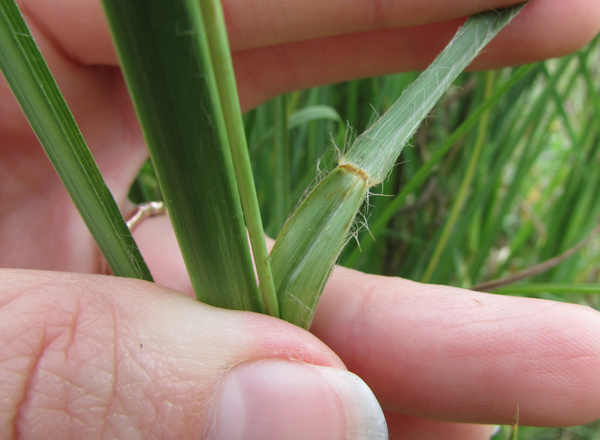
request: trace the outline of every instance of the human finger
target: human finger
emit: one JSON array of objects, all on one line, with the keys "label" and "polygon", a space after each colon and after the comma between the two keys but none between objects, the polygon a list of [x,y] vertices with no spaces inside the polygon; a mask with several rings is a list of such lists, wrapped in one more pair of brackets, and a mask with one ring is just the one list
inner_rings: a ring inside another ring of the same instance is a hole
[{"label": "human finger", "polygon": [[[234,61],[242,105],[246,108],[251,108],[274,96],[288,91],[359,78],[426,68],[450,40],[464,19],[457,19],[405,28],[396,28],[332,36],[235,52]],[[491,69],[527,63],[564,55],[579,49],[594,37],[600,29],[600,3],[587,1],[574,3],[561,0],[535,0],[530,2],[512,22],[486,48],[468,69]]]},{"label": "human finger", "polygon": [[[186,293],[189,297],[193,297],[193,292],[168,216],[158,216],[147,219],[136,228],[134,235],[148,265],[152,270],[155,281],[159,284],[171,287]],[[390,439],[425,440],[443,438],[447,440],[488,440],[494,427],[480,425],[469,425],[426,420],[387,411],[385,415]],[[272,246],[273,240],[268,239],[269,245]]]},{"label": "human finger", "polygon": [[157,284],[177,290],[192,298],[194,294],[181,252],[169,218],[166,214],[145,219],[135,229],[133,235],[146,263],[151,271],[154,280]]},{"label": "human finger", "polygon": [[206,306],[178,293],[149,283],[114,277],[16,270],[0,270],[0,319],[0,430],[7,435],[33,436],[51,432],[56,438],[93,437],[109,432],[111,437],[244,439],[313,438],[364,438],[369,429],[378,438],[386,438],[385,424],[381,410],[368,387],[355,376],[345,371],[344,366],[332,352],[309,333],[276,319],[254,313],[229,311]]},{"label": "human finger", "polygon": [[[298,0],[258,2],[254,0],[230,0],[224,2],[242,105],[246,110],[277,94],[322,84],[387,73],[420,69],[426,66],[449,40],[462,20],[455,19],[481,10],[517,3],[513,0],[455,2],[428,0],[424,4],[415,0],[388,3],[363,0],[320,2],[308,5]],[[534,61],[571,52],[588,42],[600,30],[600,4],[592,0],[532,0],[508,28],[504,30],[474,64],[474,68],[491,68]],[[68,57],[78,63],[87,65],[108,64],[116,65],[117,60],[98,0],[22,0],[32,20],[45,30]],[[63,26],[65,20],[72,25]]]},{"label": "human finger", "polygon": [[[395,2],[384,2],[364,0],[335,0],[308,5],[300,0],[270,1],[244,0],[227,0],[223,2],[232,50],[237,51],[350,34],[372,32],[386,29],[409,28],[426,24],[439,23],[465,17],[481,11],[516,4],[521,0],[464,1],[419,0],[407,0]],[[116,64],[116,59],[99,0],[20,0],[29,16],[55,37],[67,53],[84,64]],[[524,41],[534,37],[532,26],[536,27],[535,31],[543,31],[536,37],[540,42],[552,37],[553,24],[559,24],[570,32],[561,33],[561,46],[568,44],[576,47],[596,32],[600,21],[598,4],[592,0],[533,0],[522,15],[526,16],[516,31]],[[65,20],[70,21],[73,26],[63,26]]]},{"label": "human finger", "polygon": [[520,407],[520,419],[523,425],[561,426],[582,424],[600,417],[600,381],[596,373],[600,368],[600,342],[596,336],[600,330],[600,314],[590,308],[548,301],[492,295],[443,286],[426,285],[396,278],[375,277],[339,267],[326,288],[317,309],[311,331],[336,352],[351,371],[361,376],[372,388],[385,409],[419,417],[466,423],[506,424],[511,422],[516,408]]},{"label": "human finger", "polygon": [[[134,235],[148,265],[151,269],[156,282],[184,292],[189,296],[193,298],[193,293],[187,273],[168,216],[157,216],[145,220],[135,230]],[[388,427],[390,439],[399,439],[422,440],[443,438],[449,440],[488,440],[494,427],[481,425],[470,425],[427,420],[387,411],[385,415]],[[268,239],[268,244],[272,246],[273,240]]]},{"label": "human finger", "polygon": [[[600,313],[584,307],[540,300],[499,296],[443,286],[426,285],[396,278],[377,277],[337,267],[320,300],[311,330],[340,356],[349,369],[363,378],[372,388],[387,410],[419,417],[466,423],[509,424],[518,405],[523,424],[549,426],[582,424],[600,417],[600,381],[595,373],[600,367],[600,343],[595,336],[600,329]],[[163,271],[160,262],[160,250],[175,242],[173,232],[155,236],[155,258],[150,257],[150,264],[165,283],[188,283],[184,269]],[[155,227],[148,221],[145,237],[139,237],[140,247],[148,250],[147,241]],[[175,272],[180,278],[179,282],[169,277]]]}]

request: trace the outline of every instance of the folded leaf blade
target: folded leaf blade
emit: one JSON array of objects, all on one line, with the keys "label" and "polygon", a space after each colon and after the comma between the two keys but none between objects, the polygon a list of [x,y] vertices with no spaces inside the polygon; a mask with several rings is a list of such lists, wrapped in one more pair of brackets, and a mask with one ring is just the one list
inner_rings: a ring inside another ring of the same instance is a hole
[{"label": "folded leaf blade", "polygon": [[287,222],[278,239],[271,253],[272,265],[276,290],[278,294],[282,318],[304,328],[309,328],[318,300],[335,262],[348,238],[355,216],[363,203],[368,189],[363,176],[354,169],[346,167],[338,167],[316,186]]},{"label": "folded leaf blade", "polygon": [[196,296],[200,301],[220,307],[242,310],[265,311],[258,294],[224,122],[200,5],[196,0],[159,0],[150,2],[143,0],[103,0],[104,6],[125,76],[141,125]]}]

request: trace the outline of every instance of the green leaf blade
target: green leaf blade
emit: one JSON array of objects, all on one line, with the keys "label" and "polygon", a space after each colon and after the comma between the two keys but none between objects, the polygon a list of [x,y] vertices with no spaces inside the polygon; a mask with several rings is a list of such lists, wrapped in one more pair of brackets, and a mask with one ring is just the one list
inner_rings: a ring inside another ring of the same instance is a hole
[{"label": "green leaf blade", "polygon": [[15,3],[10,0],[0,2],[0,68],[38,138],[69,193],[87,226],[115,275],[152,281],[152,277],[122,216],[90,152],[60,91]]},{"label": "green leaf blade", "polygon": [[405,202],[408,196],[419,189],[430,176],[434,168],[459,140],[470,130],[489,108],[495,104],[520,80],[537,67],[533,64],[520,67],[510,78],[500,86],[489,99],[480,104],[442,144],[431,157],[393,199],[376,220],[369,228],[370,235],[366,236],[360,243],[360,247],[356,248],[343,263],[346,267],[354,267],[359,261],[362,255],[368,255],[376,241],[385,230],[386,226]]},{"label": "green leaf blade", "polygon": [[356,140],[349,152],[340,159],[340,164],[348,163],[364,170],[369,176],[369,185],[374,186],[384,181],[393,167],[397,158],[423,120],[457,77],[502,28],[512,20],[525,4],[518,5],[484,12],[472,16],[459,30],[453,39],[439,56],[434,61],[404,93],[400,99],[378,121]]},{"label": "green leaf blade", "polygon": [[282,318],[305,328],[309,327],[318,300],[335,262],[344,247],[353,221],[368,192],[368,188],[382,182],[395,164],[396,158],[435,103],[451,85],[458,75],[490,40],[519,12],[523,4],[496,11],[490,11],[473,16],[458,32],[456,36],[434,62],[404,93],[385,115],[355,141],[347,154],[340,159],[338,167],[319,184],[288,220],[271,254],[275,283],[278,294]]},{"label": "green leaf blade", "polygon": [[202,11],[198,2],[190,0],[148,2],[140,0],[127,1],[105,0],[104,4],[128,86],[149,148],[151,157],[192,283],[196,296],[200,301],[219,307],[260,312],[264,310],[258,294],[231,157],[207,40],[204,30]]},{"label": "green leaf blade", "polygon": [[263,306],[266,312],[272,316],[279,317],[279,310],[260,212],[244,128],[231,55],[222,8],[220,0],[201,0],[200,4],[205,18],[206,29],[219,95],[223,110],[225,123],[240,195],[258,277]]}]

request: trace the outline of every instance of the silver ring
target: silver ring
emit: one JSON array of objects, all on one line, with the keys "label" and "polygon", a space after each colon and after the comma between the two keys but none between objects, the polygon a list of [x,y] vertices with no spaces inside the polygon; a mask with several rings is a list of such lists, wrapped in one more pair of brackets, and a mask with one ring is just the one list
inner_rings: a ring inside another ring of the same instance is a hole
[{"label": "silver ring", "polygon": [[138,205],[136,210],[127,218],[126,223],[129,228],[132,232],[141,222],[143,220],[147,218],[166,214],[166,207],[162,201],[152,201],[144,203]]},{"label": "silver ring", "polygon": [[[139,204],[136,208],[126,219],[126,223],[131,233],[145,219],[152,217],[166,214],[166,208],[163,201],[152,201]],[[103,275],[114,275],[101,251],[100,251],[100,256],[99,273]]]}]

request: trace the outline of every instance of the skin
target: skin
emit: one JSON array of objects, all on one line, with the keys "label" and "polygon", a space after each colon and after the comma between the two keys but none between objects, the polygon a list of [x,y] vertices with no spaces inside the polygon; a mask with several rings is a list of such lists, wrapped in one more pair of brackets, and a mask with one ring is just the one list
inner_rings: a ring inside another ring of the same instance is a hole
[{"label": "skin", "polygon": [[[391,438],[431,438],[489,439],[490,427],[460,423],[510,424],[518,403],[522,424],[559,426],[585,423],[600,417],[600,340],[600,314],[587,308],[538,300],[501,297],[442,286],[430,286],[394,278],[377,277],[339,268],[335,271],[319,305],[311,334],[268,316],[215,309],[189,299],[190,286],[166,216],[145,221],[134,233],[158,284],[94,275],[99,269],[98,251],[3,80],[0,84],[0,256],[0,330],[0,432],[27,438],[51,432],[58,437],[99,435],[187,438],[203,430],[217,377],[233,365],[246,360],[279,357],[353,370],[371,386],[386,411]],[[403,0],[395,2],[356,0],[312,2],[301,0],[232,0],[224,1],[242,107],[247,110],[280,93],[341,80],[424,67],[451,37],[465,15],[514,3],[506,0]],[[122,79],[98,1],[94,0],[21,0],[20,5],[119,205],[127,212],[126,191],[147,155]],[[586,44],[600,29],[600,3],[595,0],[533,0],[471,67],[481,69],[524,63],[569,53]],[[135,418],[134,426],[123,424],[122,414]]]}]

